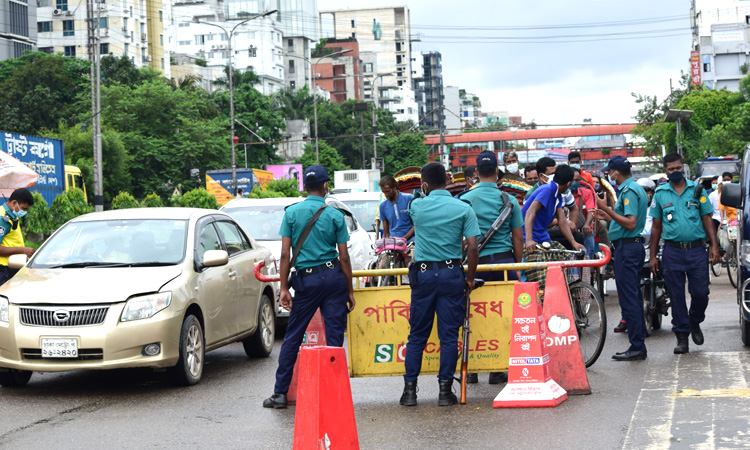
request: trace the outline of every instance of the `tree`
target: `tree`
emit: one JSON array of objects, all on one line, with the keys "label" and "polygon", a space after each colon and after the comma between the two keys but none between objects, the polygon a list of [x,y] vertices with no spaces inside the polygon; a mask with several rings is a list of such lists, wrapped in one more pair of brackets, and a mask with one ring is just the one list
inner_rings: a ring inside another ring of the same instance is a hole
[{"label": "tree", "polygon": [[[329,145],[324,141],[319,141],[319,164],[325,167],[329,171],[329,176],[333,177],[333,171],[348,170],[351,168],[344,163],[343,159],[334,148]],[[302,164],[304,168],[316,164],[316,155],[314,143],[309,143],[305,145],[303,155],[295,160],[295,163]]]},{"label": "tree", "polygon": [[307,119],[314,106],[314,98],[311,94],[306,84],[305,86],[295,91],[288,89],[282,89],[276,92],[272,96],[272,106],[285,120],[302,120]]},{"label": "tree", "polygon": [[408,133],[384,137],[380,140],[379,149],[383,146],[382,151],[384,155],[384,173],[389,174],[394,174],[405,167],[412,166],[422,166],[427,163],[429,148],[424,142],[424,135],[420,133]]},{"label": "tree", "polygon": [[109,86],[113,84],[119,84],[127,86],[134,87],[142,83],[158,77],[159,73],[145,68],[139,70],[128,57],[124,56],[119,57],[111,56],[105,56],[101,58],[101,78],[103,84]]},{"label": "tree", "polygon": [[111,209],[125,209],[138,208],[139,206],[138,202],[132,195],[126,192],[120,192],[112,201]]},{"label": "tree", "polygon": [[[233,69],[232,76],[232,82],[236,90],[239,86],[248,85],[253,86],[261,82],[260,77],[251,70],[241,71],[237,69]],[[224,66],[224,76],[213,81],[213,85],[220,88],[228,89],[229,84],[228,80],[229,76],[229,66]]]}]

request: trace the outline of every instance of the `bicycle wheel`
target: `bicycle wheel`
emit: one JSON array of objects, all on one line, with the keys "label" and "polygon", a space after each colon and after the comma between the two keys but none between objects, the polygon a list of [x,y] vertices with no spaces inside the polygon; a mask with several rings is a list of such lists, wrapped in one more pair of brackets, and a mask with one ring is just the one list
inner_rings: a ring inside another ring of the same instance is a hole
[{"label": "bicycle wheel", "polygon": [[641,287],[643,302],[644,321],[645,323],[646,336],[650,336],[654,314],[655,307],[653,305],[651,299],[651,292],[650,283],[645,283]]},{"label": "bicycle wheel", "polygon": [[[389,269],[393,267],[393,255],[389,253],[384,253],[381,257],[378,265],[378,269]],[[377,282],[375,283],[377,287],[393,286],[396,284],[395,277],[387,275],[377,277]]]},{"label": "bicycle wheel", "polygon": [[736,246],[736,241],[732,241],[729,246],[726,253],[727,259],[727,274],[729,278],[730,282],[734,288],[737,288],[738,278],[738,266]]},{"label": "bicycle wheel", "polygon": [[606,313],[601,298],[595,289],[587,283],[578,281],[570,284],[569,288],[581,349],[586,367],[592,366],[600,355],[603,348],[606,336]]}]

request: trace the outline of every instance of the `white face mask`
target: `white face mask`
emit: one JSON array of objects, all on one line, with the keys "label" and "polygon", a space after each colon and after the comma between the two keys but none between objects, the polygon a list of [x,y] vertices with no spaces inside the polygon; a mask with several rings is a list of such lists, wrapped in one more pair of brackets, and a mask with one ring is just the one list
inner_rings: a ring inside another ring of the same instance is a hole
[{"label": "white face mask", "polygon": [[512,173],[514,174],[518,172],[519,164],[517,163],[506,164],[506,170],[508,173]]}]

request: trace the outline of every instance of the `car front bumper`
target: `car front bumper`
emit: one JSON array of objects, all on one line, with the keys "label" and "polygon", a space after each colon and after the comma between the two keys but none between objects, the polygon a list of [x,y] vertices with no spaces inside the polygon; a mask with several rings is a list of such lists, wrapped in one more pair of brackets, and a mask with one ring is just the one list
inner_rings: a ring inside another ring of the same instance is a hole
[{"label": "car front bumper", "polygon": [[[25,325],[20,322],[20,306],[14,304],[10,304],[10,323],[0,323],[0,369],[12,369],[45,372],[57,372],[75,370],[88,370],[143,367],[162,368],[174,366],[179,359],[179,340],[183,316],[183,312],[169,307],[150,318],[126,322],[119,322],[125,303],[111,304],[103,322],[97,325],[70,327],[54,327]],[[41,358],[41,338],[73,338],[77,340],[78,358]],[[143,346],[154,343],[159,344],[162,350],[155,356],[143,356]]]}]

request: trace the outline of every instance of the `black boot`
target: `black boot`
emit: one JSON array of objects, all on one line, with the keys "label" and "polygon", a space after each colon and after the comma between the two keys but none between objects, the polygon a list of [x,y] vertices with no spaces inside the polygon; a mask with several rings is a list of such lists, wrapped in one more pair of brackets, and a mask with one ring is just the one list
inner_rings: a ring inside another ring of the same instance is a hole
[{"label": "black boot", "polygon": [[417,405],[417,381],[406,381],[405,384],[403,393],[400,399],[400,405],[405,406],[413,406]]},{"label": "black boot", "polygon": [[474,384],[478,383],[478,374],[476,373],[469,373],[467,374],[466,383],[469,384]]},{"label": "black boot", "polygon": [[263,405],[264,408],[284,409],[287,408],[288,403],[287,398],[287,394],[283,393],[274,393],[272,396],[264,400]]},{"label": "black boot", "polygon": [[453,393],[452,388],[453,379],[445,380],[439,379],[439,391],[438,406],[447,406],[452,405],[458,403],[458,397]]},{"label": "black boot", "polygon": [[689,333],[680,332],[676,332],[677,340],[677,345],[674,349],[674,354],[684,354],[689,352],[689,345],[688,343]]},{"label": "black boot", "polygon": [[703,345],[704,341],[704,337],[702,331],[700,327],[700,324],[696,323],[690,325],[690,332],[693,342],[697,345]]},{"label": "black boot", "polygon": [[489,376],[489,384],[497,384],[506,383],[508,380],[508,376],[507,372],[491,372]]}]

